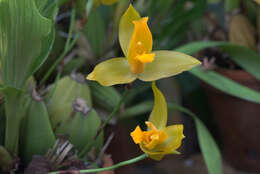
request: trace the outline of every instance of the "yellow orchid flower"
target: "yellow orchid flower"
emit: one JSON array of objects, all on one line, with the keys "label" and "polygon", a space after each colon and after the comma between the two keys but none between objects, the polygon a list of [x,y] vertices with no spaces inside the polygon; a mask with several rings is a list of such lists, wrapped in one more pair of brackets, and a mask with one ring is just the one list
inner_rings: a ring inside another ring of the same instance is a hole
[{"label": "yellow orchid flower", "polygon": [[119,0],[95,0],[94,2],[95,6],[101,5],[99,4],[101,3],[105,5],[111,5],[117,2]]},{"label": "yellow orchid flower", "polygon": [[142,131],[138,125],[135,130],[130,134],[134,142],[139,145],[143,152],[144,152],[151,158],[155,160],[161,160],[164,155],[171,154],[176,154],[180,153],[175,150],[180,147],[183,137],[184,139],[183,130],[183,125],[172,125],[166,127],[167,121],[167,105],[165,99],[163,95],[153,81],[152,87],[154,95],[154,106],[152,112],[150,116],[149,121],[145,122],[148,128],[147,131]]},{"label": "yellow orchid flower", "polygon": [[201,64],[198,60],[188,55],[179,52],[171,51],[152,51],[152,45],[153,41],[151,32],[147,24],[148,17],[141,18],[137,11],[136,11],[131,4],[120,20],[119,29],[119,39],[122,50],[126,58],[121,57],[119,58],[113,58],[109,60],[102,62],[95,67],[92,73],[90,73],[87,77],[88,80],[93,80],[98,81],[101,85],[105,86],[109,86],[117,84],[123,84],[132,82],[137,78],[143,81],[154,81],[163,78],[178,74],[186,70],[190,69],[196,65]]}]

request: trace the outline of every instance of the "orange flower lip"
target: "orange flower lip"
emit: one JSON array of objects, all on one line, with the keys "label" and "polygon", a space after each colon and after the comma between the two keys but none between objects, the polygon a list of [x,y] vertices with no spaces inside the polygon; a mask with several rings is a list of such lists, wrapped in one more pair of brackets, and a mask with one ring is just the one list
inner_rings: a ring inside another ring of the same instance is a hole
[{"label": "orange flower lip", "polygon": [[134,26],[134,30],[130,41],[128,56],[127,56],[129,64],[130,64],[131,70],[134,74],[139,74],[143,72],[145,67],[145,64],[148,63],[152,62],[154,59],[155,55],[153,52],[151,55],[152,47],[152,35],[150,30],[147,24],[148,18],[149,17],[144,17],[136,21],[135,19],[133,22]]},{"label": "orange flower lip", "polygon": [[131,136],[136,144],[140,144],[142,143],[146,148],[150,150],[156,147],[157,145],[162,143],[167,139],[168,135],[164,131],[160,130],[159,130],[150,122],[146,122],[146,124],[151,130],[146,131],[142,131],[138,125],[135,130],[131,133]]}]

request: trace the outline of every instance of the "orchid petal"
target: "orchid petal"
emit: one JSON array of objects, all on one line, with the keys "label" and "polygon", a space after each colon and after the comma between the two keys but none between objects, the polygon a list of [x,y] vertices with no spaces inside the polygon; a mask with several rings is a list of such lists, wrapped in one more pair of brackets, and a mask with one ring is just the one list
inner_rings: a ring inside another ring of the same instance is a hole
[{"label": "orchid petal", "polygon": [[168,137],[164,142],[157,147],[158,151],[171,152],[173,152],[181,146],[182,139],[184,138],[183,131],[184,128],[182,124],[178,124],[180,125],[172,125],[165,128],[165,132],[167,133]]},{"label": "orchid petal", "polygon": [[98,82],[102,85],[105,86],[111,86],[117,84],[124,84],[129,83],[135,80],[137,76],[130,71],[130,67],[127,61],[127,59],[123,58],[112,58],[97,65],[94,69],[87,77],[88,80],[93,80]]},{"label": "orchid petal", "polygon": [[153,123],[154,126],[158,129],[162,129],[166,127],[167,121],[167,105],[164,97],[160,90],[156,87],[155,82],[152,83],[152,88],[154,95],[154,104],[153,109],[149,118],[149,121]]},{"label": "orchid petal", "polygon": [[201,62],[194,58],[190,56],[183,53],[172,51],[154,51],[155,55],[154,61],[150,63],[146,64],[146,66],[143,73],[139,74],[138,78],[144,81],[154,81],[163,78],[169,77],[190,69],[195,66],[201,64]]},{"label": "orchid petal", "polygon": [[[149,28],[147,24],[148,18],[149,17],[145,17],[138,20],[133,21],[134,26],[134,30],[131,39],[128,52],[127,58],[129,63],[131,67],[131,71],[134,73],[138,74],[143,72],[144,71],[144,63],[148,62],[152,62],[154,58],[154,54],[148,54],[151,52],[152,48],[152,43],[153,43],[152,39],[152,35]],[[139,64],[143,65],[143,66],[139,66]]]},{"label": "orchid petal", "polygon": [[123,52],[126,57],[128,54],[128,50],[130,43],[131,39],[134,29],[134,25],[133,21],[138,20],[141,18],[139,14],[134,8],[131,4],[127,10],[121,18],[120,20],[119,29],[119,41]]}]

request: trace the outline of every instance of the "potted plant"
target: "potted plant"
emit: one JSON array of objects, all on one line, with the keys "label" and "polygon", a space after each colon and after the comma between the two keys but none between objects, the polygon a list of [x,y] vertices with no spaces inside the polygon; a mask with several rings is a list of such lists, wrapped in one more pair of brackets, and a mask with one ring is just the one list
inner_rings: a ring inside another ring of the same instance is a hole
[{"label": "potted plant", "polygon": [[202,85],[205,89],[208,96],[215,119],[217,123],[222,140],[224,157],[235,167],[239,169],[254,172],[260,172],[260,152],[259,148],[260,144],[259,136],[260,130],[260,117],[259,119],[260,109],[259,97],[260,85],[259,70],[260,64],[259,42],[260,34],[260,9],[256,1],[224,0],[225,18],[221,18],[222,13],[218,11],[217,13],[213,11],[206,13],[203,23],[208,25],[203,26],[207,28],[208,34],[205,38],[205,31],[201,36],[210,41],[200,42],[195,42],[178,49],[184,52],[194,53],[201,50],[197,55],[203,58],[203,67],[189,71],[203,81]]}]

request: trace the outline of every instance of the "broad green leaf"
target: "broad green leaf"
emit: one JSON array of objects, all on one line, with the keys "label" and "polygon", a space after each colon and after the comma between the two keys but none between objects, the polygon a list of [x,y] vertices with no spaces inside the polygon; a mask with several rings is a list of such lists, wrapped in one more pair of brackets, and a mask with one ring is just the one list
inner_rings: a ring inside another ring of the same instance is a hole
[{"label": "broad green leaf", "polygon": [[[94,10],[88,17],[88,21],[84,28],[84,32],[96,56],[100,56],[102,53],[104,47],[104,43],[106,36],[105,25],[103,19],[98,10]],[[110,44],[112,44],[111,42]]]},{"label": "broad green leaf", "polygon": [[[72,103],[78,98],[81,98],[86,101],[88,106],[90,107],[92,106],[92,102],[90,90],[88,86],[85,81],[84,76],[77,76],[73,80],[72,78],[68,76],[64,77],[57,82],[57,86],[53,85],[51,89],[52,92],[49,94],[48,99],[48,103],[47,105],[48,111],[52,125],[53,128],[55,128],[62,123],[66,121],[73,111],[72,107]],[[78,78],[78,81],[74,80]]]},{"label": "broad green leaf", "polygon": [[101,85],[96,82],[90,81],[89,80],[87,84],[88,84],[90,88],[93,100],[93,101],[95,104],[95,105],[105,109],[108,111],[112,111],[117,105],[120,101],[121,100],[121,96],[119,92],[113,87],[105,87]]},{"label": "broad green leaf", "polygon": [[62,135],[67,135],[70,141],[78,151],[82,151],[85,146],[88,146],[88,144],[95,136],[101,123],[101,121],[98,115],[94,109],[90,109],[92,110],[85,114],[84,113],[78,112],[76,111],[75,115],[68,120],[64,125],[62,128],[57,130],[57,134]]},{"label": "broad green leaf", "polygon": [[[29,0],[11,0],[1,0],[0,3],[0,55],[2,66],[2,78],[5,85],[11,86],[17,88],[22,88],[27,78],[32,75],[45,59],[49,52],[52,45],[53,31],[52,33],[53,24],[52,20],[45,17],[40,13],[36,5],[35,1]],[[38,5],[42,7],[39,3]]]},{"label": "broad green leaf", "polygon": [[53,20],[56,15],[58,8],[57,9],[58,2],[53,0],[35,0],[36,5],[39,11],[43,16],[48,18]]},{"label": "broad green leaf", "polygon": [[35,101],[35,99],[32,99],[29,105],[28,111],[22,123],[21,141],[20,139],[21,144],[20,151],[24,161],[27,163],[31,160],[33,155],[43,155],[54,145],[55,141],[55,137],[51,126],[46,107],[43,101]]},{"label": "broad green leaf", "polygon": [[[176,51],[183,52],[187,54],[192,54],[198,51],[206,48],[211,47],[217,46],[223,49],[224,52],[228,53],[233,60],[253,75],[259,79],[260,77],[260,69],[256,68],[260,66],[260,55],[253,51],[249,49],[242,46],[232,44],[225,42],[210,42],[212,41],[207,42],[195,42],[191,43],[176,49]],[[204,72],[198,67],[188,71],[191,73],[206,82],[218,89],[231,95],[253,102],[260,103],[260,93],[256,91],[244,86],[237,83],[213,71]]]}]

